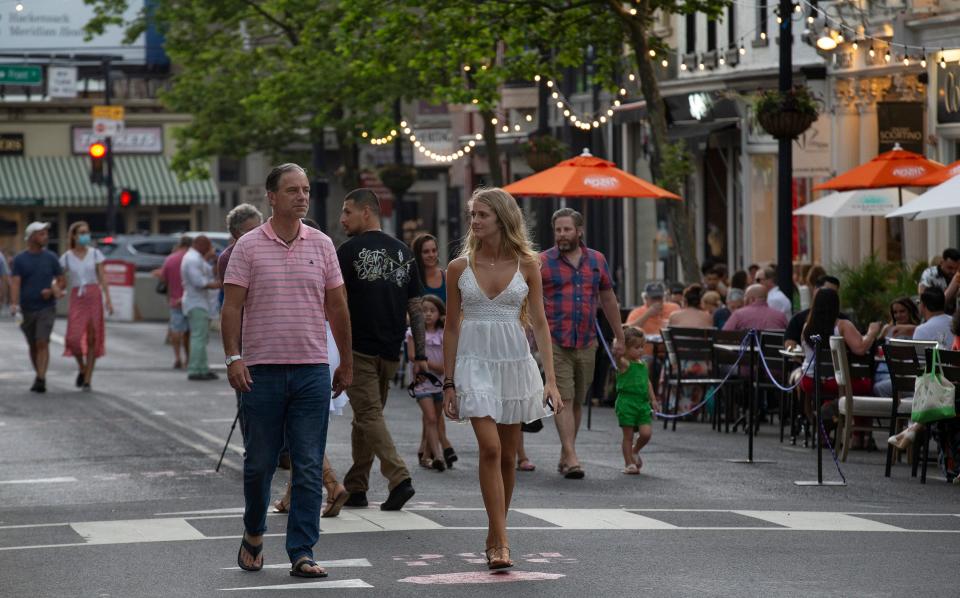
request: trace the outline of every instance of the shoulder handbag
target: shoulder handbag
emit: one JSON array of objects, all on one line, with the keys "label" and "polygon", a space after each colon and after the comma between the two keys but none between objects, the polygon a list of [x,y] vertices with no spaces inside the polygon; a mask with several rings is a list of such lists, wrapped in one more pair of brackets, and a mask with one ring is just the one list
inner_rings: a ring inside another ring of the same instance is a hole
[{"label": "shoulder handbag", "polygon": [[933,348],[932,353],[930,372],[925,372],[916,378],[915,385],[915,392],[912,403],[911,412],[912,421],[920,423],[927,423],[956,417],[956,411],[954,399],[955,393],[954,384],[943,378],[939,360],[939,348]]}]

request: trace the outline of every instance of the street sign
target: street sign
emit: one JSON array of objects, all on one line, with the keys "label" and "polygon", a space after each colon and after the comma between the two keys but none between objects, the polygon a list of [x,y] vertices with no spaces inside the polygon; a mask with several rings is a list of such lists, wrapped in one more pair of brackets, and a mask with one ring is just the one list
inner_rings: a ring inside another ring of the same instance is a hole
[{"label": "street sign", "polygon": [[97,105],[92,107],[91,111],[93,119],[93,132],[96,137],[114,136],[118,134],[123,130],[124,124],[124,110],[123,106],[104,105]]},{"label": "street sign", "polygon": [[113,105],[94,105],[91,111],[93,119],[104,119],[122,121],[124,120],[125,111],[123,106]]},{"label": "street sign", "polygon": [[77,67],[56,67],[52,66],[48,68],[48,96],[51,98],[77,98]]},{"label": "street sign", "polygon": [[32,65],[0,65],[0,84],[9,85],[37,86],[41,85],[43,80],[41,67]]}]

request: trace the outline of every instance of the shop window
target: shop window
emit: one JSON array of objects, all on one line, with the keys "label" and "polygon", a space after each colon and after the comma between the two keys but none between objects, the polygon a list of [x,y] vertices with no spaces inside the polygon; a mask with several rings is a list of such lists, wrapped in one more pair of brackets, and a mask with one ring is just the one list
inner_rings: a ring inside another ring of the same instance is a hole
[{"label": "shop window", "polygon": [[768,32],[768,0],[758,0],[757,9],[757,37],[764,40],[766,39]]},{"label": "shop window", "polygon": [[696,14],[687,14],[685,20],[685,52],[688,54],[692,54],[696,52]]},{"label": "shop window", "polygon": [[713,19],[708,19],[707,24],[707,51],[715,51],[717,48],[717,22]]}]

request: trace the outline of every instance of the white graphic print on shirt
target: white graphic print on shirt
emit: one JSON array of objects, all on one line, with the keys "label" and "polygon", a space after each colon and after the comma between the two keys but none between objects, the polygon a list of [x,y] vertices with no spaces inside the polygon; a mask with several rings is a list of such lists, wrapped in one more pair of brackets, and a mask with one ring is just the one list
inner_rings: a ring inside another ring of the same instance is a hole
[{"label": "white graphic print on shirt", "polygon": [[402,288],[410,282],[410,269],[414,259],[405,260],[402,250],[398,250],[396,260],[389,256],[387,250],[383,249],[372,250],[368,249],[362,249],[353,263],[357,276],[360,280],[371,281],[383,280],[391,282]]}]

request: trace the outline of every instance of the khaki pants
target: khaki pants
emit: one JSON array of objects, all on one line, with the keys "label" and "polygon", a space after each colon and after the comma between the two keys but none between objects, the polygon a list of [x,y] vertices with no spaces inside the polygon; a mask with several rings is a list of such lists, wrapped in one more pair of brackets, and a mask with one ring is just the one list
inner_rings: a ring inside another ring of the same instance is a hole
[{"label": "khaki pants", "polygon": [[553,343],[553,360],[558,389],[564,402],[571,408],[575,404],[582,403],[585,399],[587,391],[593,381],[596,355],[596,346],[592,345],[584,349],[564,348]]},{"label": "khaki pants", "polygon": [[383,415],[389,383],[399,366],[399,362],[353,352],[354,363],[352,384],[347,391],[353,412],[352,433],[352,446],[353,464],[344,479],[344,485],[350,493],[365,492],[369,489],[369,477],[375,456],[380,460],[382,475],[388,479],[388,488],[391,490],[411,475],[397,452]]}]

